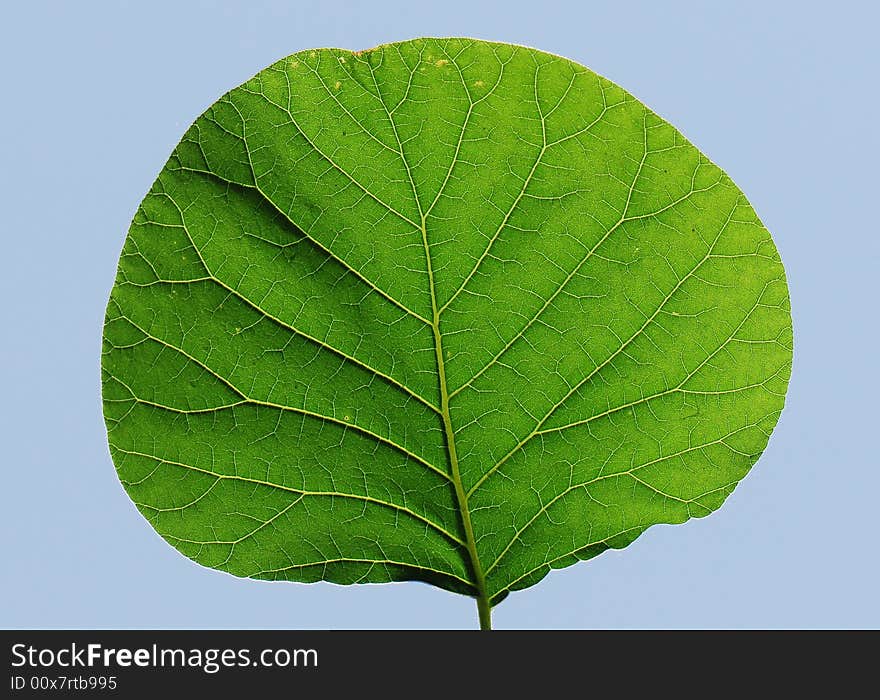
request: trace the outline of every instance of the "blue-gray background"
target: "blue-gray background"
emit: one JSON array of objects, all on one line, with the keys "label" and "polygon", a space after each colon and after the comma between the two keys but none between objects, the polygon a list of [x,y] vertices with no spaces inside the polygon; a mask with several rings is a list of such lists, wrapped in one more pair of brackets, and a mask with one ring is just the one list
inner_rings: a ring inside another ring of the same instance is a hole
[{"label": "blue-gray background", "polygon": [[739,184],[774,236],[789,274],[795,326],[795,365],[786,409],[762,459],[717,514],[684,525],[654,527],[628,548],[549,575],[539,586],[511,595],[494,613],[496,627],[879,627],[877,530],[880,486],[877,451],[878,106],[877,13],[866,3],[811,3],[491,2],[441,1],[152,2],[5,3],[0,24],[2,298],[2,436],[0,627],[37,627],[469,627],[475,624],[474,601],[415,583],[374,586],[302,585],[241,580],[193,564],[161,540],[124,495],[109,458],[99,398],[99,351],[104,309],[130,218],[188,124],[219,96],[285,54],[326,45],[357,49],[422,35],[463,35],[525,44],[569,57],[619,83],[675,125]]}]

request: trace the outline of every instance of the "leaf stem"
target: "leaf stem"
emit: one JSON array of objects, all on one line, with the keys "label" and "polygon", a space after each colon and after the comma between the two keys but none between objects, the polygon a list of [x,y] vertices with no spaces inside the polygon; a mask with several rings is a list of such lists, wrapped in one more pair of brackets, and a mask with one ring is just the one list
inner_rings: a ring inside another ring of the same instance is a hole
[{"label": "leaf stem", "polygon": [[481,630],[491,630],[491,604],[487,596],[484,594],[477,598],[478,612]]}]

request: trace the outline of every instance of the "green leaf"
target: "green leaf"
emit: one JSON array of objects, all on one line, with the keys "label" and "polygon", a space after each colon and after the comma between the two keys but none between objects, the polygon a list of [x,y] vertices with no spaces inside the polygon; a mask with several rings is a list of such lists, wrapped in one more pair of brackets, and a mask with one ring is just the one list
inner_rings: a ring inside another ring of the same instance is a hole
[{"label": "green leaf", "polygon": [[649,526],[701,517],[718,508],[762,453],[782,408],[792,360],[792,329],[784,270],[770,236],[736,185],[677,131],[624,90],[569,60],[524,47],[462,39],[420,39],[358,52],[330,49],[307,51],[282,59],[218,100],[189,128],[135,215],[122,254],[104,329],[103,397],[112,456],[127,492],[154,528],[184,555],[206,566],[251,578],[349,583],[419,580],[477,598],[481,624],[508,592],[534,585],[549,571],[630,543]]}]

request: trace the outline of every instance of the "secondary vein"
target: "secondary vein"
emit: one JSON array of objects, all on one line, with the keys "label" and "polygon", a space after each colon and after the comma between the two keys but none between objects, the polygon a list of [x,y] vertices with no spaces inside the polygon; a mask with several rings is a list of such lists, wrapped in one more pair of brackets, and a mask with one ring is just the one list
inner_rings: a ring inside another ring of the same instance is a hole
[{"label": "secondary vein", "polygon": [[151,454],[133,450],[127,450],[114,445],[114,449],[122,453],[156,460],[161,463],[197,472],[223,480],[239,481],[272,488],[305,497],[334,497],[352,499],[386,507],[406,514],[420,521],[440,533],[444,535],[457,544],[464,545],[461,539],[438,524],[413,510],[397,504],[368,496],[334,491],[310,491],[286,486],[269,481],[232,474],[225,474],[177,461],[171,460]]}]

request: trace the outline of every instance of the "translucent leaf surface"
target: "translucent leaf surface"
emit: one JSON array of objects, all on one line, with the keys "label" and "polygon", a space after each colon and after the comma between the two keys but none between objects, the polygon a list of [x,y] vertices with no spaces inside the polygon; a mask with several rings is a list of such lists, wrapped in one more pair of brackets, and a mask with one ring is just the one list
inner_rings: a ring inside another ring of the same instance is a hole
[{"label": "translucent leaf surface", "polygon": [[627,544],[652,524],[681,522],[716,510],[761,454],[782,408],[791,366],[791,320],[784,271],[770,235],[733,182],[671,126],[622,89],[572,61],[523,47],[460,39],[424,39],[358,52],[330,49],[305,51],[281,60],[222,97],[188,130],[134,216],[107,311],[103,360],[104,404],[112,455],[125,489],[154,528],[179,551],[202,564],[245,577],[347,583],[417,579],[478,598],[484,626],[492,603],[541,579],[549,571]]}]

